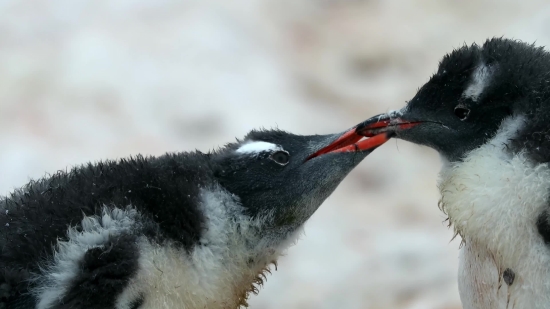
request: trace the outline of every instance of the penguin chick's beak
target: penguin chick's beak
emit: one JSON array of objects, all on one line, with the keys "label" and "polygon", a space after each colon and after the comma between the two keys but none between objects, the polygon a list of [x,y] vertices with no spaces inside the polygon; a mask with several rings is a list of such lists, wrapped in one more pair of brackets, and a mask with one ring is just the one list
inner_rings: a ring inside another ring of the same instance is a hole
[{"label": "penguin chick's beak", "polygon": [[371,151],[383,144],[391,138],[391,135],[386,133],[375,135],[367,139],[363,139],[364,136],[357,134],[355,126],[334,141],[334,142],[312,154],[306,158],[306,161],[322,155],[330,153],[349,152]]},{"label": "penguin chick's beak", "polygon": [[407,130],[421,123],[422,122],[416,121],[409,121],[405,120],[399,116],[396,116],[396,113],[391,113],[389,114],[383,114],[377,115],[361,123],[357,127],[356,125],[355,134],[362,136],[371,137],[377,136],[381,134],[389,134],[393,135],[398,131]]}]

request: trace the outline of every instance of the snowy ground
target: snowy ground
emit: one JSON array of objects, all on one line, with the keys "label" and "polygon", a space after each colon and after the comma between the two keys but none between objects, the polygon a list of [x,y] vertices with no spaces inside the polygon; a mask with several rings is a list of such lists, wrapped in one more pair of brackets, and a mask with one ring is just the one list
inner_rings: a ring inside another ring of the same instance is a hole
[{"label": "snowy ground", "polygon": [[[544,45],[550,42],[550,5],[545,1],[516,1],[276,0],[238,1],[216,0],[117,0],[89,1],[67,0],[0,0],[0,194],[46,173],[84,162],[139,153],[150,154],[197,149],[206,151],[242,135],[256,126],[275,127],[303,134],[339,132],[372,115],[402,106],[435,70],[440,56],[460,45],[503,35]],[[250,301],[253,309],[280,308],[407,308],[460,309],[456,280],[458,243],[442,222],[444,217],[437,208],[436,178],[440,160],[433,151],[400,141],[391,141],[368,157],[347,179],[307,224],[305,237],[279,262],[279,271],[270,276],[261,293]]]}]

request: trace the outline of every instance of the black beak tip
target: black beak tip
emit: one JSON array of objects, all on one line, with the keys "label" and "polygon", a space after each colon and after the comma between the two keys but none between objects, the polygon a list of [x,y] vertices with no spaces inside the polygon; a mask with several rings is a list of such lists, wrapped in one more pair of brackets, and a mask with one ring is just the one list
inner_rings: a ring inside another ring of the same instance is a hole
[{"label": "black beak tip", "polygon": [[356,132],[360,131],[367,128],[374,128],[381,127],[389,125],[391,119],[389,115],[390,114],[380,114],[375,116],[374,116],[362,122],[356,126]]},{"label": "black beak tip", "polygon": [[412,121],[403,119],[400,115],[396,116],[395,114],[381,114],[370,118],[356,126],[355,133],[362,136],[371,137],[382,133],[386,133],[390,137],[394,136],[396,132],[410,129],[423,122],[421,121]]}]

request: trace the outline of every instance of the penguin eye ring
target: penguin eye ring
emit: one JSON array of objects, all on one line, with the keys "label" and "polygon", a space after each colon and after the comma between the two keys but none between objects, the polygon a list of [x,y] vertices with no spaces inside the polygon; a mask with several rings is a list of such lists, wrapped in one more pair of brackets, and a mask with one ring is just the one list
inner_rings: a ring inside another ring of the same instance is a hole
[{"label": "penguin eye ring", "polygon": [[466,120],[468,117],[470,113],[470,109],[467,108],[463,106],[460,105],[455,107],[454,112],[455,116],[456,116],[462,121]]},{"label": "penguin eye ring", "polygon": [[273,153],[272,153],[269,158],[279,165],[283,166],[287,165],[290,159],[290,156],[288,152],[286,151],[277,151]]}]

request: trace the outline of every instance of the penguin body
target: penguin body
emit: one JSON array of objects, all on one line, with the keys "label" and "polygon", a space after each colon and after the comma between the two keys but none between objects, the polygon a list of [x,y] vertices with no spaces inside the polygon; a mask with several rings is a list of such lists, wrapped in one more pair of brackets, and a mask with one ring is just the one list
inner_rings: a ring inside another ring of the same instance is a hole
[{"label": "penguin body", "polygon": [[440,204],[443,211],[451,218],[454,230],[463,237],[463,246],[460,250],[458,280],[463,308],[513,308],[515,303],[517,308],[546,308],[550,303],[550,269],[550,249],[538,231],[537,222],[539,217],[549,206],[548,194],[550,190],[550,168],[546,165],[532,164],[524,153],[510,154],[505,147],[515,135],[524,121],[520,118],[507,120],[493,139],[482,146],[472,151],[459,163],[449,164],[441,170],[439,185],[441,196]]},{"label": "penguin body", "polygon": [[459,271],[459,290],[464,309],[529,308],[550,308],[550,223],[548,215],[550,210],[550,54],[540,48],[517,41],[497,38],[488,40],[482,46],[474,45],[462,47],[445,56],[439,64],[439,69],[404,108],[399,111],[375,116],[359,125],[356,130],[367,136],[383,133],[433,148],[440,153],[443,163],[439,183],[441,198],[439,206],[448,217],[449,223],[462,238]]},{"label": "penguin body", "polygon": [[277,130],[251,132],[245,139],[210,153],[178,153],[155,157],[138,157],[84,165],[31,182],[0,201],[0,308],[21,309],[100,308],[126,309],[155,308],[236,308],[245,305],[249,293],[256,292],[271,264],[297,237],[303,224],[344,178],[372,149],[359,149],[352,153],[328,153],[312,158],[308,157],[339,138],[342,134],[301,136]]}]

